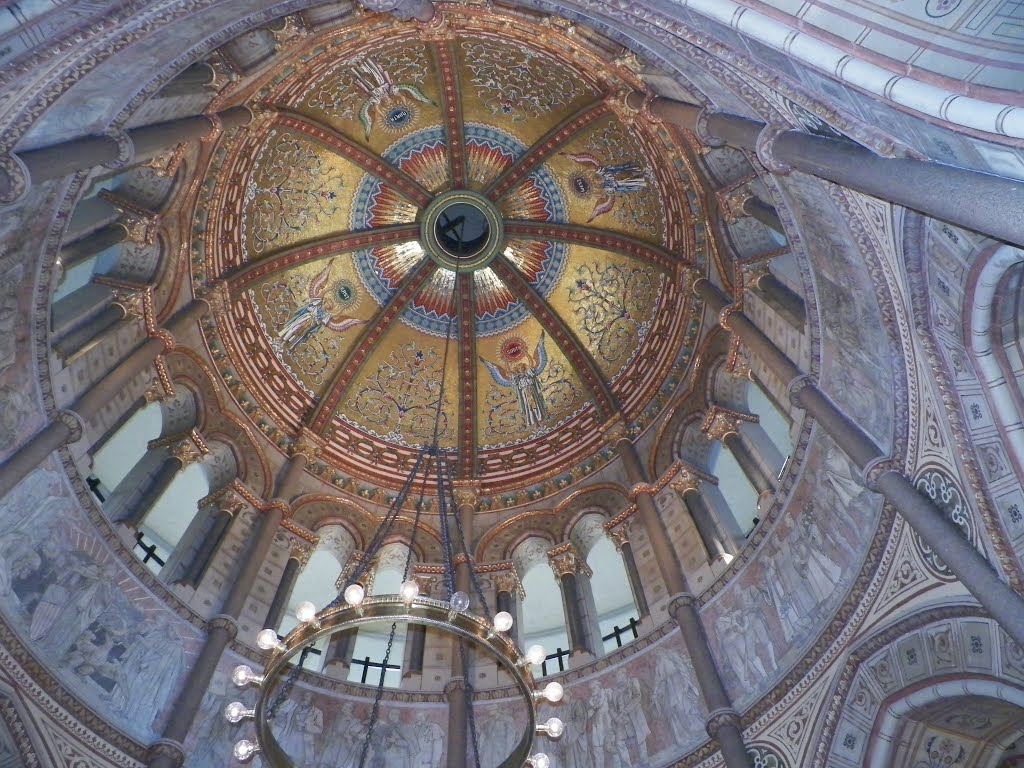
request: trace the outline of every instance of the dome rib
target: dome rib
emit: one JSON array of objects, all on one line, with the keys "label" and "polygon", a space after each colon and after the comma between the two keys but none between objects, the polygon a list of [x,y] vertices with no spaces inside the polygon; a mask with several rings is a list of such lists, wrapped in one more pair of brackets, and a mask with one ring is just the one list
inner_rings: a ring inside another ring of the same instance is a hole
[{"label": "dome rib", "polygon": [[465,189],[468,185],[468,167],[464,133],[464,122],[461,99],[461,86],[457,66],[457,59],[453,41],[435,43],[433,50],[437,61],[443,101],[442,106],[445,122],[451,183],[453,189]]},{"label": "dome rib", "polygon": [[458,291],[457,308],[459,323],[459,336],[460,404],[457,475],[462,479],[470,479],[475,475],[477,463],[477,397],[476,364],[477,357],[474,276],[470,273],[459,273],[456,278]]},{"label": "dome rib", "polygon": [[397,245],[418,239],[419,227],[414,224],[404,224],[350,232],[284,250],[270,258],[248,263],[224,276],[230,292],[237,292],[260,280],[280,271],[289,270],[320,259],[384,245]]},{"label": "dome rib", "polygon": [[669,274],[674,274],[679,267],[689,263],[665,249],[639,239],[607,230],[566,223],[505,219],[505,231],[507,236],[525,240],[555,241],[564,243],[591,247],[631,256],[653,265]]}]

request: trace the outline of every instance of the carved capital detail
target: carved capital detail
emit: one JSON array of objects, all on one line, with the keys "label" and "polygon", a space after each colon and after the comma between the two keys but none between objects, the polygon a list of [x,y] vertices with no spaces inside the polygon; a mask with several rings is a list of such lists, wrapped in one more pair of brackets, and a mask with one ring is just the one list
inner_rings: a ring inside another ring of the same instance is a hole
[{"label": "carved capital detail", "polygon": [[310,36],[310,30],[303,25],[297,16],[293,15],[284,17],[284,27],[281,29],[270,29],[271,33],[274,37],[275,43],[279,49],[293,45]]},{"label": "carved capital detail", "polygon": [[774,144],[779,135],[792,130],[789,126],[781,125],[766,125],[758,135],[755,147],[757,157],[763,166],[774,174],[787,175],[792,171],[792,167],[776,158],[774,151]]},{"label": "carved capital detail", "polygon": [[174,768],[180,768],[184,764],[185,754],[183,745],[179,742],[169,739],[160,739],[149,746],[146,752],[147,763],[150,764],[158,758],[165,758],[170,761]]},{"label": "carved capital detail", "polygon": [[208,623],[210,630],[217,629],[222,629],[226,630],[232,640],[237,636],[238,630],[238,624],[234,617],[224,614],[218,614],[211,619]]},{"label": "carved capital detail", "polygon": [[706,730],[711,738],[715,738],[722,727],[729,726],[741,728],[741,720],[739,715],[733,708],[723,708],[714,710],[710,713],[705,724]]},{"label": "carved capital detail", "polygon": [[507,592],[514,595],[524,596],[524,590],[517,573],[513,567],[512,569],[497,572],[493,575],[497,592]]},{"label": "carved capital detail", "polygon": [[889,472],[899,472],[900,468],[892,458],[887,456],[880,456],[868,462],[862,471],[862,475],[868,488],[873,491],[877,491],[877,483],[881,476]]},{"label": "carved capital detail", "polygon": [[698,605],[698,601],[695,595],[688,593],[679,593],[670,597],[667,608],[669,614],[674,620],[678,621],[679,615],[685,611],[696,611]]},{"label": "carved capital detail", "polygon": [[696,121],[695,132],[697,136],[704,145],[711,148],[716,148],[725,146],[727,142],[724,140],[711,134],[708,128],[708,119],[719,111],[709,107],[705,107],[701,109]]},{"label": "carved capital detail", "polygon": [[155,175],[164,178],[169,178],[175,176],[183,161],[188,148],[188,143],[179,143],[168,152],[160,155],[157,155],[141,165],[153,169]]},{"label": "carved capital detail", "polygon": [[168,455],[180,461],[183,469],[202,460],[202,454],[191,439],[184,439],[175,443],[169,447]]},{"label": "carved capital detail", "polygon": [[730,434],[738,434],[741,422],[757,423],[759,417],[727,409],[712,404],[700,430],[711,440],[724,441]]},{"label": "carved capital detail", "polygon": [[567,542],[547,552],[548,560],[557,579],[567,575],[577,575],[581,573],[592,577],[592,572],[573,545]]},{"label": "carved capital detail", "polygon": [[167,398],[167,394],[158,378],[154,378],[143,393],[143,398],[147,403],[158,402],[162,402]]},{"label": "carved capital detail", "polygon": [[20,201],[26,196],[31,186],[31,177],[27,167],[21,159],[14,154],[9,153],[0,155],[0,204],[11,205]]},{"label": "carved capital detail", "polygon": [[475,511],[478,507],[480,498],[480,484],[476,481],[465,481],[455,480],[453,494],[458,507],[471,506]]},{"label": "carved capital detail", "polygon": [[621,552],[622,548],[630,543],[630,524],[628,520],[610,529],[605,529],[605,533],[615,546],[616,550]]},{"label": "carved capital detail", "polygon": [[742,186],[731,190],[718,192],[717,196],[722,215],[726,222],[731,224],[748,215],[744,209],[745,203],[753,197],[753,194],[748,187]]},{"label": "carved capital detail", "polygon": [[289,559],[294,559],[298,561],[300,570],[306,566],[313,551],[312,547],[306,542],[293,542],[289,552]]},{"label": "carved capital detail", "polygon": [[70,444],[78,441],[81,437],[83,433],[83,428],[82,423],[78,416],[72,412],[67,410],[60,410],[57,414],[57,419],[70,429],[70,435],[67,442]]},{"label": "carved capital detail", "polygon": [[790,401],[794,406],[801,408],[803,407],[799,401],[799,393],[806,387],[816,386],[812,377],[808,374],[802,374],[792,380],[789,384],[787,393]]},{"label": "carved capital detail", "polygon": [[228,313],[231,300],[229,291],[226,282],[218,280],[210,283],[197,293],[196,298],[204,302],[209,306],[211,314],[216,318],[220,318],[224,316]]},{"label": "carved capital detail", "polygon": [[719,314],[718,321],[719,325],[726,331],[732,332],[730,321],[731,314],[744,311],[742,305],[738,303],[734,303],[723,308]]},{"label": "carved capital detail", "polygon": [[113,170],[123,169],[133,162],[135,154],[135,148],[132,141],[126,132],[120,129],[110,129],[104,135],[116,143],[118,151],[118,155],[115,159],[103,164],[104,167]]},{"label": "carved capital detail", "polygon": [[301,432],[291,445],[289,451],[291,456],[302,456],[305,458],[307,465],[314,462],[320,457],[323,447],[322,439],[304,427]]}]

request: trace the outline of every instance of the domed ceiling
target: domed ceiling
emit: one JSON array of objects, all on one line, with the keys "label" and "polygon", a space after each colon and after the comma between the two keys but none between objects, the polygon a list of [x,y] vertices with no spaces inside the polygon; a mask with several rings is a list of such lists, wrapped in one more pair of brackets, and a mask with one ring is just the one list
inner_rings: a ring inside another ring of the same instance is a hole
[{"label": "domed ceiling", "polygon": [[439,443],[458,456],[458,477],[479,479],[486,493],[521,488],[565,472],[575,477],[600,465],[601,426],[622,413],[629,422],[650,423],[685,374],[699,321],[681,284],[681,271],[698,260],[692,182],[687,157],[667,128],[628,110],[623,96],[643,84],[609,43],[589,40],[567,25],[543,24],[469,8],[451,8],[428,26],[372,15],[305,46],[252,97],[267,108],[254,127],[221,144],[208,169],[193,231],[193,278],[197,294],[215,285],[227,293],[226,310],[206,329],[207,340],[235,397],[263,431],[282,446],[305,429],[324,439],[322,460],[343,474],[391,489],[400,485],[421,445],[430,443],[440,405]]}]

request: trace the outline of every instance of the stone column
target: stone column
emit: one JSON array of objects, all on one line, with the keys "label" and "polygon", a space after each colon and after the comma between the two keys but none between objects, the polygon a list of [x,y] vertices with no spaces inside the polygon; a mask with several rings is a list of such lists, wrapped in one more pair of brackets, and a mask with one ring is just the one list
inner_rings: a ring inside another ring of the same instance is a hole
[{"label": "stone column", "polygon": [[158,357],[173,346],[173,336],[209,310],[209,303],[197,299],[179,311],[166,326],[171,335],[162,334],[148,338],[99,382],[65,410],[59,418],[46,426],[0,466],[0,497],[4,496],[53,451],[81,437],[81,424],[90,420],[126,386]]},{"label": "stone column", "polygon": [[802,331],[806,321],[805,301],[794,291],[773,275],[767,262],[762,262],[743,269],[745,287],[768,305],[786,321],[795,328]]},{"label": "stone column", "polygon": [[[472,670],[463,664],[469,661],[469,653],[464,654],[463,642],[452,640],[451,679],[444,689],[449,704],[447,768],[462,768],[466,765],[469,740],[468,712],[472,704],[473,691],[471,682]],[[457,591],[462,591],[474,598],[472,586],[472,556],[474,520],[479,501],[479,488],[474,482],[456,481],[455,496],[457,511],[465,541],[466,555],[456,557],[455,571],[455,586]],[[456,552],[460,541],[457,531],[452,530],[451,534]]]},{"label": "stone column", "polygon": [[765,472],[740,433],[740,424],[745,421],[753,423],[757,422],[757,417],[712,405],[701,428],[708,438],[722,442],[732,455],[757,494],[759,508],[774,492],[774,482]]},{"label": "stone column", "polygon": [[712,146],[726,144],[757,153],[770,171],[798,170],[967,228],[1024,247],[1024,185],[1018,180],[930,161],[896,157],[883,157],[852,141],[822,137],[795,130],[780,130],[756,120],[709,111],[696,106],[658,97],[646,103],[643,95],[631,94],[627,103],[643,105],[653,116],[696,132],[701,139]]},{"label": "stone column", "polygon": [[631,483],[637,506],[637,513],[651,543],[656,562],[671,598],[667,609],[680,628],[680,632],[695,672],[697,682],[709,713],[705,728],[719,746],[728,768],[752,768],[752,762],[748,756],[743,742],[739,716],[732,706],[711,652],[699,613],[697,600],[693,595],[674,549],[668,531],[658,514],[645,470],[622,422],[615,422],[607,431],[609,441],[616,450]]},{"label": "stone column", "polygon": [[683,467],[671,483],[671,487],[680,495],[689,512],[706,551],[710,563],[723,562],[728,563],[739,550],[739,545],[708,505],[701,492],[701,484],[707,480],[693,468]]},{"label": "stone column", "polygon": [[624,568],[626,573],[634,603],[637,609],[639,621],[643,622],[650,615],[650,611],[639,572],[631,546],[629,535],[629,520],[611,529],[606,530],[606,534],[613,543],[622,558]]},{"label": "stone column", "polygon": [[888,458],[867,434],[841,411],[742,311],[731,305],[726,295],[704,278],[694,283],[694,291],[719,318],[719,322],[739,339],[752,355],[758,355],[772,372],[790,384],[791,397],[795,405],[804,409],[864,473],[870,487],[883,495],[905,519],[926,544],[939,556],[976,599],[1017,643],[1024,646],[1024,598],[1006,584],[988,561],[962,534],[959,528],[927,498],[919,493],[910,480],[889,463]]},{"label": "stone column", "polygon": [[577,658],[582,656],[584,663],[598,655],[597,641],[601,638],[595,638],[591,619],[585,606],[586,597],[584,581],[592,577],[592,572],[571,543],[565,543],[548,552],[548,559],[560,588],[573,667],[578,664]]},{"label": "stone column", "polygon": [[243,507],[242,502],[234,498],[233,493],[218,503],[210,526],[194,555],[183,565],[182,576],[176,581],[196,587],[201,583],[214,557],[232,524]]},{"label": "stone column", "polygon": [[755,219],[779,234],[785,235],[784,229],[781,221],[775,208],[756,195],[749,194],[743,202],[741,209],[742,213]]},{"label": "stone column", "polygon": [[82,238],[62,247],[59,256],[59,260],[65,272],[111,247],[124,242],[129,238],[129,230],[122,222],[116,222],[102,227]]},{"label": "stone column", "polygon": [[113,520],[135,529],[142,524],[147,514],[177,477],[179,473],[192,464],[200,461],[202,457],[192,440],[187,437],[176,439],[167,449],[167,456],[156,473],[149,480],[139,496],[118,514]]},{"label": "stone column", "polygon": [[280,581],[274,595],[266,617],[263,623],[263,627],[277,629],[280,623],[292,594],[298,575],[309,559],[311,552],[308,546],[296,544],[291,549]]},{"label": "stone column", "polygon": [[[358,633],[356,629],[350,629],[334,634],[331,638],[328,645],[324,670],[324,674],[342,680],[347,679],[355,643]],[[365,553],[357,550],[352,553],[335,583],[336,587],[340,594],[353,581],[352,576],[365,561],[367,557]],[[364,587],[366,594],[370,594],[374,575],[372,564],[356,582]]]},{"label": "stone column", "polygon": [[198,115],[131,129],[127,131],[116,130],[107,135],[89,136],[6,156],[6,162],[0,163],[0,203],[12,203],[22,198],[33,183],[64,176],[100,165],[115,168],[122,168],[146,159],[159,152],[181,143],[217,135],[220,131],[248,124],[253,115],[247,107],[236,107],[211,115]]},{"label": "stone column", "polygon": [[262,513],[252,533],[248,550],[241,560],[241,567],[221,608],[220,614],[209,623],[207,638],[197,660],[189,672],[183,687],[170,711],[170,716],[160,739],[152,748],[146,765],[150,768],[180,768],[185,758],[183,744],[225,648],[237,634],[237,619],[255,583],[257,575],[273,543],[279,527],[289,509],[282,499],[291,497],[296,491],[295,481],[300,477],[306,463],[306,455],[294,452],[278,476],[275,491],[275,498]]},{"label": "stone column", "polygon": [[128,312],[124,305],[117,302],[113,302],[91,318],[66,334],[58,341],[53,344],[53,349],[61,358],[66,359],[84,348],[91,342],[128,317]]},{"label": "stone column", "polygon": [[496,604],[497,612],[507,611],[513,618],[514,622],[509,635],[513,642],[518,644],[519,638],[519,626],[520,620],[519,599],[522,588],[514,569],[495,573],[496,594]]},{"label": "stone column", "polygon": [[[421,624],[409,623],[407,628],[405,657],[403,667],[403,677],[421,676],[423,672],[426,646],[426,627]],[[413,574],[412,578],[419,584],[419,595],[432,598],[438,579],[436,576],[421,574]]]}]

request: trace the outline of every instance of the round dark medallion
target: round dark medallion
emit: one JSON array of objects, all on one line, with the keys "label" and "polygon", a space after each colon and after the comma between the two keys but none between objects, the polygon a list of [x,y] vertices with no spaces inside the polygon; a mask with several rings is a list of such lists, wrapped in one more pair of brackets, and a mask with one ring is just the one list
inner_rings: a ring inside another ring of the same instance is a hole
[{"label": "round dark medallion", "polygon": [[421,224],[422,243],[425,249],[440,266],[456,271],[465,272],[478,270],[490,263],[503,245],[503,229],[501,217],[491,201],[479,194],[465,190],[457,190],[439,195],[425,211]]}]

